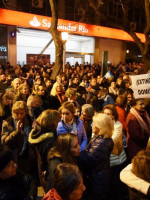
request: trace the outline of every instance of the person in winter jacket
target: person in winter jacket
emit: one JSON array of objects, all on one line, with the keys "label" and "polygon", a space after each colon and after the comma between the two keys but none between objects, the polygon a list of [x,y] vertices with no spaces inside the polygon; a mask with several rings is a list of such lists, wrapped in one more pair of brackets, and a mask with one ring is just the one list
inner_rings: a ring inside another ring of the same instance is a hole
[{"label": "person in winter jacket", "polygon": [[63,133],[71,133],[75,135],[77,135],[79,144],[81,146],[81,150],[83,150],[85,147],[87,143],[87,138],[86,134],[82,120],[81,120],[76,116],[75,115],[75,107],[73,103],[69,102],[64,102],[60,108],[59,107],[59,111],[61,114],[62,118],[60,122],[58,124],[57,131],[57,135],[59,135]]},{"label": "person in winter jacket", "polygon": [[44,189],[45,189],[46,185],[46,181],[44,176],[46,171],[48,171],[47,154],[51,147],[52,148],[54,146],[56,139],[56,131],[57,125],[60,120],[60,114],[58,111],[49,109],[42,112],[37,119],[34,127],[29,134],[29,138],[28,139],[29,143],[33,146],[35,153],[36,158],[38,167],[38,172],[40,181]]},{"label": "person in winter jacket", "polygon": [[114,127],[112,119],[108,116],[104,114],[97,114],[93,116],[92,131],[95,135],[85,149],[85,150],[81,151],[79,157],[79,167],[81,171],[82,171],[84,175],[83,177],[85,185],[87,189],[85,192],[85,199],[88,200],[108,200],[110,199],[109,194],[110,196],[110,155],[113,148],[113,141],[111,137],[113,132],[113,127]]},{"label": "person in winter jacket", "polygon": [[127,136],[128,140],[127,141],[128,159],[131,160],[140,150],[144,150],[146,148],[150,134],[150,118],[148,114],[145,109],[144,99],[137,99],[133,102],[133,106],[130,110],[130,113],[128,114],[126,122],[127,126]]},{"label": "person in winter jacket", "polygon": [[17,164],[14,162],[15,158],[13,152],[7,146],[1,145],[0,145],[0,200],[33,200],[34,198],[34,197],[29,195],[29,186],[27,178],[21,173],[17,170]]},{"label": "person in winter jacket", "polygon": [[81,148],[78,142],[78,139],[76,135],[69,133],[63,133],[65,134],[60,134],[57,139],[56,146],[52,147],[48,153],[48,169],[47,186],[47,191],[51,189],[52,189],[53,183],[52,177],[56,168],[59,165],[57,164],[64,163],[77,164],[78,157],[80,152],[80,148]]},{"label": "person in winter jacket", "polygon": [[[115,105],[106,105],[103,109],[103,113],[110,116],[112,119],[114,124],[114,128],[113,132],[112,139],[114,143],[114,146],[110,156],[110,161],[111,179],[111,186],[112,200],[118,200],[122,199],[123,200],[128,194],[126,185],[121,182],[120,179],[120,172],[127,164],[127,158],[123,145],[123,128],[122,124],[118,121],[118,114]],[[120,188],[120,190],[117,189]]]}]

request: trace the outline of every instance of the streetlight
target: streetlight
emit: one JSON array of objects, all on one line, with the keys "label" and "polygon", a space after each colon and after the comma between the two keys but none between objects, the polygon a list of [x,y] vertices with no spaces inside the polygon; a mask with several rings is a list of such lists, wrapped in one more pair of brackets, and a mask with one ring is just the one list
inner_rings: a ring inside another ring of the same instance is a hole
[{"label": "streetlight", "polygon": [[63,43],[63,73],[65,70],[65,57],[66,45],[65,45],[67,41],[68,37],[68,32],[61,32],[61,36]]}]

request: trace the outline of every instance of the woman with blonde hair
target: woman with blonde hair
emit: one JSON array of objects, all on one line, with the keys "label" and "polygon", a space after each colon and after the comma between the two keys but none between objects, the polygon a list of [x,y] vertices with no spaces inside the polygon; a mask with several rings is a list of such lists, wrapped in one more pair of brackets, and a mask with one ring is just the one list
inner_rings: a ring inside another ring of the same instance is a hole
[{"label": "woman with blonde hair", "polygon": [[38,91],[38,87],[39,85],[38,84],[34,84],[32,87],[32,93],[33,95],[37,95]]},{"label": "woman with blonde hair", "polygon": [[80,107],[80,105],[77,101],[77,90],[74,88],[68,88],[65,93],[65,100],[74,104],[76,108],[77,107]]},{"label": "woman with blonde hair", "polygon": [[64,89],[62,84],[60,83],[58,83],[56,87],[56,98],[58,99],[60,106],[62,104],[65,98]]},{"label": "woman with blonde hair", "polygon": [[38,165],[38,172],[40,181],[44,189],[45,189],[45,180],[43,176],[44,172],[47,171],[47,165],[48,167],[47,158],[47,154],[48,152],[55,143],[56,139],[56,130],[58,123],[60,120],[60,114],[59,112],[55,110],[47,109],[40,114],[35,123],[35,124],[34,128],[30,132],[28,140],[29,142],[33,147],[36,153],[36,157]]},{"label": "woman with blonde hair", "polygon": [[85,150],[81,151],[79,157],[79,167],[84,174],[84,178],[86,189],[87,187],[86,194],[86,199],[89,200],[97,199],[102,200],[109,200],[110,198],[110,155],[113,148],[113,139],[112,141],[113,127],[114,127],[112,119],[108,116],[104,114],[100,113],[102,114],[98,114],[94,115],[93,120],[92,127],[92,131],[95,135],[91,141],[87,146]]},{"label": "woman with blonde hair", "polygon": [[12,105],[12,116],[3,121],[2,127],[1,142],[2,144],[6,144],[7,145],[12,149],[15,154],[15,159],[18,160],[18,164],[20,168],[24,171],[26,166],[22,162],[26,156],[25,156],[28,150],[28,140],[29,132],[31,131],[32,121],[28,114],[28,109],[26,103],[23,101],[18,101]]},{"label": "woman with blonde hair", "polygon": [[35,95],[33,95],[33,94],[29,96],[27,100],[27,104],[29,112],[29,114],[33,121],[37,119],[38,117],[42,112],[44,110],[42,106],[42,101],[40,97],[41,96]]},{"label": "woman with blonde hair", "polygon": [[14,97],[13,102],[15,103],[17,101],[25,101],[26,102],[28,97],[30,93],[30,89],[29,85],[25,82],[19,86],[17,92],[17,93]]}]

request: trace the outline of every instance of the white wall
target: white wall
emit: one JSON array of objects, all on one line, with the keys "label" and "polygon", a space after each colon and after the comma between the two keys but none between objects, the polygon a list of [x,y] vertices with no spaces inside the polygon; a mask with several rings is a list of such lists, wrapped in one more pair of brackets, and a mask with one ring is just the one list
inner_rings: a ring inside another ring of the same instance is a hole
[{"label": "white wall", "polygon": [[[47,44],[51,39],[51,36],[49,32],[44,31],[40,31],[28,29],[25,29],[19,28],[20,34],[18,31],[17,36],[17,63],[22,65],[25,64],[26,64],[26,54],[40,54],[41,52]],[[67,52],[86,53],[94,53],[94,49],[95,39],[91,37],[81,36],[73,35],[69,35],[69,37],[66,43],[66,50]],[[55,48],[54,43],[53,41],[44,53],[45,54],[50,54],[50,59],[51,63],[54,62],[55,62]]]},{"label": "white wall", "polygon": [[126,54],[125,42],[123,41],[108,39],[97,38],[95,42],[95,47],[94,62],[97,63],[101,61],[102,61],[102,56],[104,51],[108,51],[108,59],[112,64],[117,65],[120,61],[124,62],[125,60],[125,52]]}]

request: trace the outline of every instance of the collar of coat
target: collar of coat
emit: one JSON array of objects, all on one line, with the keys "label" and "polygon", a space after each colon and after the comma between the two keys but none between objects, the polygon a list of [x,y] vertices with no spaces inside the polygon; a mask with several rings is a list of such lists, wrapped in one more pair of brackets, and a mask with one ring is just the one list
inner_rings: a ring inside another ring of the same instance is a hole
[{"label": "collar of coat", "polygon": [[36,129],[32,129],[29,135],[28,141],[30,142],[28,143],[35,144],[39,143],[49,138],[53,138],[54,137],[54,133],[50,132],[44,133],[39,136],[40,137],[34,138],[32,137],[35,130]]}]

